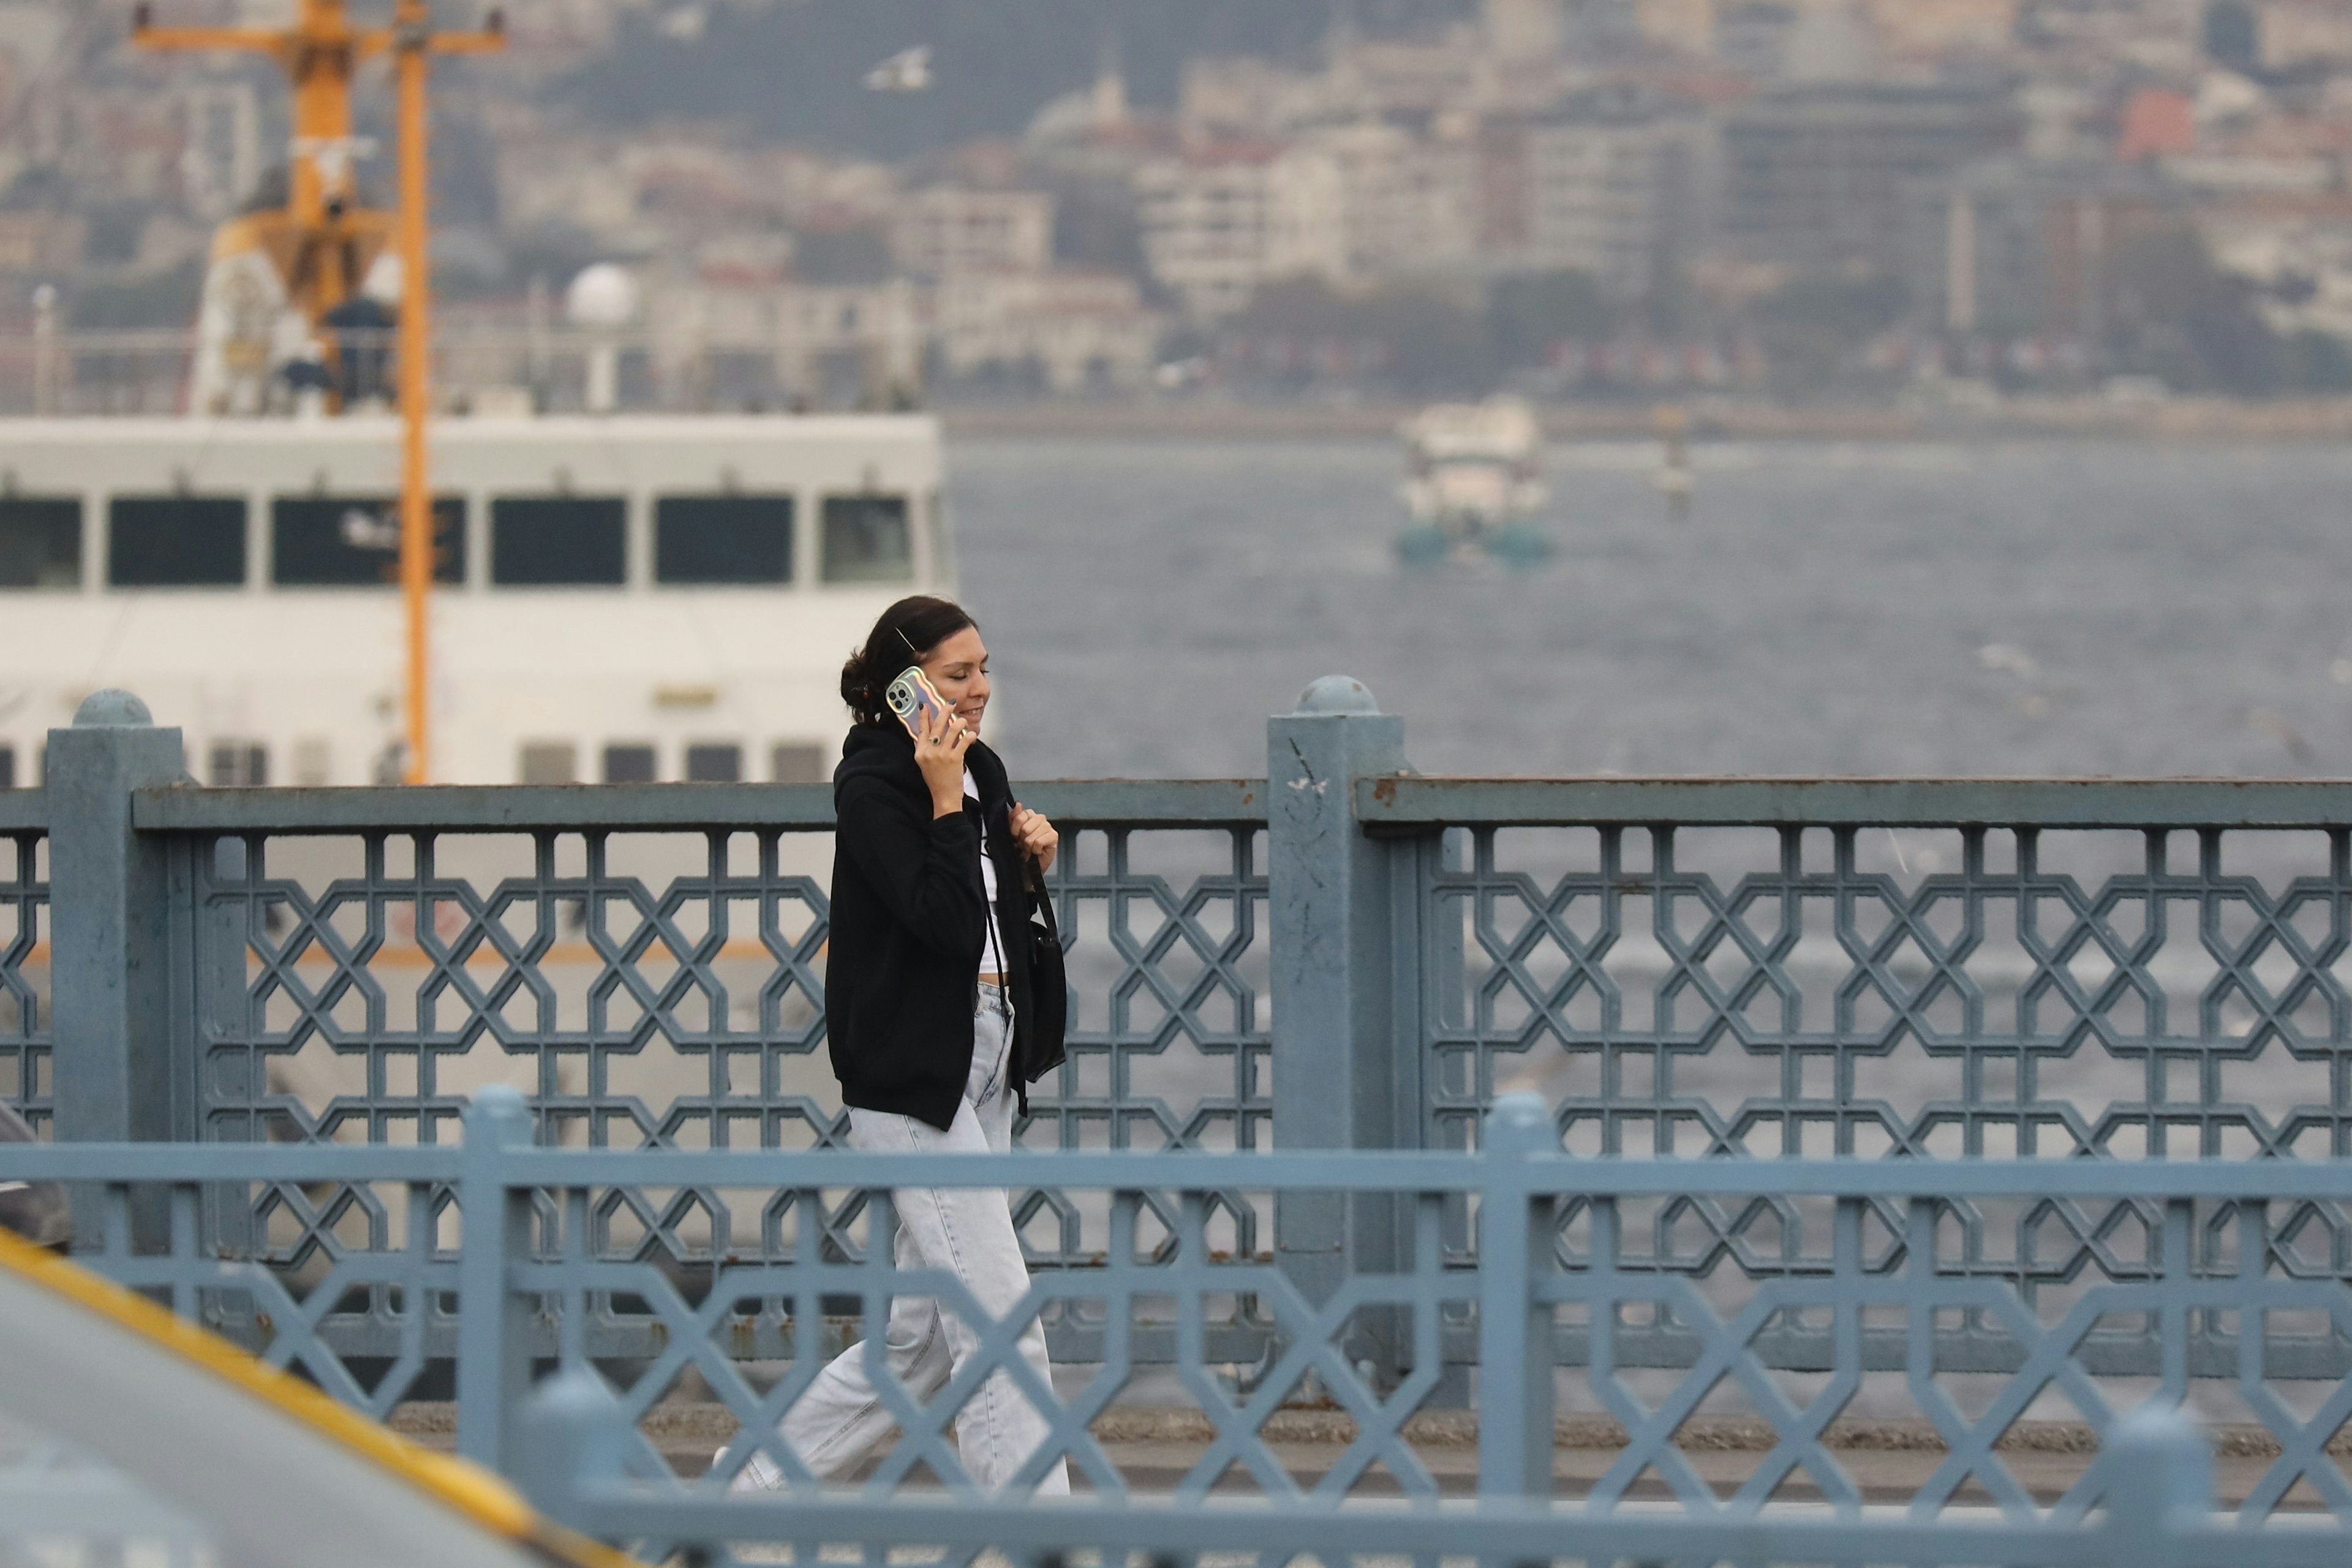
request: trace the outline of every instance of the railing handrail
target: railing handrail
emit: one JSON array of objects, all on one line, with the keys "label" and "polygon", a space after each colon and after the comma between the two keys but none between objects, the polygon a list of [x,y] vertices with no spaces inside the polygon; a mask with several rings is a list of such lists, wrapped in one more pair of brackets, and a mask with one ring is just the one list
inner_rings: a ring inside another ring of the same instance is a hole
[{"label": "railing handrail", "polygon": [[[1231,1189],[1273,1192],[1482,1193],[1494,1185],[1497,1157],[1479,1152],[1351,1150],[1241,1152],[1079,1151],[902,1154],[830,1150],[522,1149],[496,1151],[498,1179],[514,1188],[646,1187],[1066,1187],[1093,1190]],[[2026,1195],[2057,1198],[2352,1201],[2352,1162],[2296,1160],[1931,1159],[1587,1158],[1560,1153],[1514,1157],[1516,1187],[1534,1194],[1578,1197],[1752,1196],[1906,1200]],[[470,1176],[464,1145],[79,1142],[0,1145],[0,1179],[71,1182],[203,1182],[456,1181]]]},{"label": "railing handrail", "polygon": [[1790,777],[1517,778],[1392,774],[1356,780],[1354,814],[1369,829],[1524,826],[1830,826],[2288,829],[2352,826],[2352,781],[2312,779],[2148,778],[1980,779]]},{"label": "railing handrail", "polygon": [[1570,1553],[1580,1561],[1969,1563],[1981,1561],[2105,1568],[2154,1568],[2251,1559],[2268,1568],[2340,1568],[2347,1540],[2341,1528],[2276,1526],[2252,1534],[2242,1526],[2169,1509],[2151,1521],[2120,1511],[2092,1526],[2053,1518],[2007,1520],[1990,1508],[1919,1521],[1878,1509],[1858,1516],[1824,1507],[1780,1511],[1730,1506],[1716,1518],[1495,1499],[1459,1503],[1286,1500],[1279,1505],[1003,1502],[971,1497],[936,1502],[768,1493],[717,1499],[603,1481],[545,1499],[576,1528],[617,1538],[698,1541],[734,1529],[745,1539],[902,1542],[910,1545],[1052,1551],[1080,1543],[1105,1551],[1166,1551],[1177,1540],[1189,1551],[1285,1555],[1458,1556],[1479,1551],[1483,1562],[1547,1562]]},{"label": "railing handrail", "polygon": [[40,789],[0,789],[0,832],[24,832],[45,833],[48,830],[50,817],[47,791]]},{"label": "railing handrail", "polygon": [[[1978,779],[1899,778],[1504,777],[1401,773],[1356,780],[1353,815],[1370,831],[1522,826],[1843,826],[2169,829],[2320,829],[2352,826],[2352,780],[2185,778]],[[297,835],[373,829],[680,829],[830,827],[834,817],[829,784],[667,784],[325,788],[148,788],[134,794],[132,825],[142,831],[265,832]],[[1015,784],[1020,798],[1051,816],[1101,826],[1224,827],[1266,821],[1266,782],[1241,779],[1044,779]],[[0,831],[43,830],[49,816],[44,790],[0,791]]]},{"label": "railing handrail", "polygon": [[[1598,826],[1710,827],[2078,827],[2308,830],[2352,826],[2352,782],[2333,778],[1517,778],[1391,773],[1355,781],[1355,817],[1369,830]],[[645,785],[429,785],[425,787],[161,787],[134,794],[131,824],[143,832],[354,832],[358,830],[713,830],[717,827],[831,827],[834,785],[763,783],[648,783]],[[1013,784],[1019,798],[1049,816],[1126,827],[1229,827],[1266,823],[1264,778],[1043,778]],[[0,830],[43,830],[49,816],[43,790],[0,790]]]},{"label": "railing handrail", "polygon": [[[132,795],[132,826],[144,832],[243,832],[293,836],[373,830],[589,830],[829,829],[835,822],[830,784],[639,784],[455,785],[336,788],[211,788],[185,785],[142,789]],[[1013,792],[1024,803],[1056,819],[1093,826],[1215,827],[1265,824],[1264,780],[1056,780],[1016,783]]]}]

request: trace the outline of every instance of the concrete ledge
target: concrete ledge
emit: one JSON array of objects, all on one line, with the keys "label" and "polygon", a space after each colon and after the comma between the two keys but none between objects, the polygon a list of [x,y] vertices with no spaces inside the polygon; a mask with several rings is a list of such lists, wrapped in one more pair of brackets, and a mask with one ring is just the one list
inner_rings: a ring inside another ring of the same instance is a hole
[{"label": "concrete ledge", "polygon": [[[1105,1445],[1206,1445],[1216,1433],[1206,1415],[1184,1408],[1128,1407],[1110,1410],[1091,1425],[1092,1435]],[[1853,1420],[1833,1422],[1823,1436],[1823,1447],[1839,1452],[1943,1454],[1948,1447],[1927,1420]],[[656,1406],[641,1426],[658,1447],[699,1445],[706,1450],[731,1440],[740,1425],[725,1406],[709,1401],[674,1401]],[[1360,1432],[1354,1418],[1339,1409],[1287,1408],[1276,1412],[1259,1429],[1269,1444],[1345,1448]],[[1779,1438],[1768,1423],[1739,1417],[1698,1417],[1683,1425],[1675,1446],[1685,1453],[1765,1453],[1776,1447]],[[2098,1452],[2097,1436],[2086,1423],[2028,1420],[2015,1425],[1994,1447],[2007,1454],[2092,1456]],[[1478,1436],[1475,1412],[1423,1412],[1407,1419],[1402,1435],[1415,1449],[1475,1449]],[[1629,1445],[1625,1428],[1605,1415],[1562,1415],[1555,1423],[1555,1447],[1563,1451],[1615,1451]],[[393,1429],[428,1444],[455,1436],[455,1405],[441,1402],[416,1402],[399,1406],[389,1422]],[[2283,1451],[2276,1438],[2260,1426],[2214,1426],[2204,1430],[2218,1458],[2273,1459]],[[2331,1457],[2352,1457],[2352,1427],[2326,1446]]]}]

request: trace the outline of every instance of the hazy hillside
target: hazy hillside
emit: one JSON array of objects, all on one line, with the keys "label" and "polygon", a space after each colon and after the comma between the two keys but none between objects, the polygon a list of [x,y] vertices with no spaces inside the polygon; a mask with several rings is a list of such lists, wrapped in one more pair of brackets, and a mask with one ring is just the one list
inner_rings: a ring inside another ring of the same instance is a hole
[{"label": "hazy hillside", "polygon": [[[1332,0],[813,0],[758,8],[679,0],[629,26],[614,53],[559,85],[561,98],[611,124],[669,119],[730,119],[760,135],[892,157],[980,135],[1016,133],[1046,100],[1090,80],[1106,41],[1115,39],[1136,98],[1145,103],[1171,101],[1181,62],[1191,55],[1247,53],[1296,59],[1310,53],[1329,25]],[[860,79],[876,61],[918,43],[934,47],[937,87],[924,95],[878,95],[864,90]],[[1461,10],[1465,0],[1355,0],[1356,16],[1368,31],[1411,27]]]}]

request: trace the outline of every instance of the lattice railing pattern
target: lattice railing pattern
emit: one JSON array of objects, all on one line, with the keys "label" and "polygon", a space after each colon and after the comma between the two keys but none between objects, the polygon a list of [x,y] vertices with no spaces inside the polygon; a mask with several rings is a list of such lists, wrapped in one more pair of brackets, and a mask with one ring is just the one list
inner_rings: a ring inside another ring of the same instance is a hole
[{"label": "lattice railing pattern", "polygon": [[[201,943],[234,942],[246,952],[244,1005],[212,1025],[204,1042],[206,1137],[436,1142],[453,1132],[470,1092],[485,1081],[509,1081],[529,1096],[547,1138],[600,1147],[824,1146],[844,1134],[838,1106],[780,1086],[788,1065],[820,1049],[825,901],[815,880],[778,868],[779,832],[703,835],[702,868],[656,886],[613,868],[611,835],[531,832],[531,871],[488,882],[438,868],[456,834],[370,832],[360,839],[362,870],[314,886],[265,870],[266,836],[223,839],[200,862]],[[559,872],[559,841],[570,837],[580,868]],[[755,841],[749,865],[730,858],[732,837]],[[200,945],[200,965],[221,957]]]},{"label": "lattice railing pattern", "polygon": [[[2269,1445],[2227,1516],[2262,1563],[2263,1526],[2352,1525],[2352,1480],[2335,1449],[2352,1412],[2352,1380],[2280,1367],[2300,1339],[2352,1339],[2352,1292],[2295,1258],[2293,1236],[2305,1207],[2352,1204],[2341,1170],[2274,1163],[2270,1186],[2242,1169],[2070,1162],[1894,1162],[1867,1174],[1833,1162],[1585,1162],[1547,1153],[1524,1136],[1475,1155],[1025,1153],[982,1158],[595,1153],[495,1145],[456,1150],[119,1148],[0,1150],[0,1172],[100,1182],[109,1195],[96,1266],[233,1333],[357,1406],[380,1414],[415,1392],[440,1335],[457,1350],[460,1405],[517,1357],[593,1373],[611,1399],[638,1500],[722,1508],[721,1483],[757,1454],[808,1484],[775,1426],[844,1341],[877,1337],[894,1297],[919,1293],[964,1319],[981,1348],[945,1387],[882,1384],[899,1430],[861,1484],[869,1501],[968,1484],[950,1436],[958,1410],[1001,1371],[1051,1429],[1014,1495],[1059,1454],[1100,1502],[1142,1502],[1095,1425],[1144,1373],[1165,1364],[1207,1434],[1170,1490],[1179,1509],[1251,1494],[1290,1512],[1396,1494],[1433,1507],[1444,1490],[1411,1422],[1437,1390],[1446,1324],[1474,1302],[1489,1363],[1526,1366],[1580,1340],[1569,1385],[1619,1425],[1622,1447],[1601,1474],[1571,1486],[1551,1469],[1548,1392],[1528,1446],[1570,1523],[1618,1518],[1768,1519],[1780,1504],[1857,1520],[1865,1501],[1900,1503],[1911,1520],[2080,1526],[2114,1503],[2112,1468],[2078,1465],[2062,1485],[2023,1466],[2006,1441],[2024,1420],[2067,1419],[2101,1443],[2132,1410],[2235,1399],[2233,1418]],[[898,1268],[880,1235],[896,1184],[1037,1183],[1050,1161],[1106,1215],[1107,1249],[1088,1266],[1040,1270],[1029,1295],[1001,1320],[980,1309],[951,1274]],[[1350,1273],[1326,1300],[1308,1300],[1283,1268],[1234,1254],[1215,1197],[1346,1193],[1406,1212],[1411,1252],[1402,1269]],[[1829,1237],[1822,1267],[1721,1289],[1646,1266],[1656,1231],[1636,1214],[1704,1194],[1734,1207],[1777,1195],[1818,1216]],[[2147,1233],[2033,1290],[1980,1271],[1952,1237],[1960,1205],[2019,1211],[2105,1199],[2147,1217]],[[380,1196],[355,1228],[314,1211],[315,1267],[271,1273],[216,1255],[197,1223],[204,1194],[225,1184],[299,1197],[330,1184]],[[696,1273],[635,1256],[600,1223],[625,1165],[667,1192],[718,1192],[768,1230],[766,1257],[740,1261],[706,1239]],[[1829,1440],[1875,1375],[1880,1420],[1890,1379],[1942,1455],[1910,1496],[1865,1498],[1848,1450]],[[1285,1405],[1309,1393],[1346,1420],[1353,1437],[1320,1477],[1302,1481],[1268,1425]],[[1091,1321],[1099,1353],[1055,1390],[1020,1363],[1017,1335],[1038,1315]],[[711,1478],[659,1435],[671,1396],[691,1385],[733,1421]],[[1735,1483],[1702,1470],[1702,1417],[1731,1414],[1764,1426],[1772,1440]],[[1406,1376],[1384,1385],[1355,1353],[1357,1331],[1372,1315],[1405,1321]],[[1448,1202],[1475,1201],[1488,1247],[1477,1271],[1453,1266],[1443,1236]],[[355,1352],[330,1331],[379,1293],[398,1337]],[[1265,1329],[1271,1353],[1255,1380],[1237,1377],[1228,1331],[1244,1317]],[[618,1358],[597,1331],[620,1302],[656,1330]],[[1695,1352],[1663,1380],[1638,1342],[1669,1328]],[[2008,1354],[1956,1357],[1944,1321],[1966,1319]],[[2145,1338],[2157,1351],[2149,1366],[2117,1364],[2112,1344]],[[1788,1561],[1908,1561],[1858,1547]],[[1559,1220],[1581,1239],[1565,1260],[1541,1243]],[[1480,1437],[1480,1488],[1511,1447]],[[1506,1418],[1490,1384],[1480,1421]],[[752,1344],[773,1382],[747,1374]]]},{"label": "lattice railing pattern", "polygon": [[[1428,874],[1424,907],[1454,960],[1428,989],[1423,1028],[1433,1059],[1424,1122],[1433,1142],[1459,1146],[1498,1091],[1530,1088],[1551,1099],[1568,1147],[1594,1153],[2341,1157],[2352,1144],[2352,996],[2347,987],[2352,863],[2344,829],[2295,837],[2319,862],[2275,880],[2224,871],[2221,831],[2140,833],[2141,868],[2093,881],[2042,868],[2041,832],[1961,828],[1957,868],[1906,876],[1864,865],[1862,827],[1769,832],[1778,863],[1736,874],[1679,866],[1676,829],[1591,829],[1591,863],[1552,876],[1513,868],[1496,827],[1465,832],[1467,848]],[[2059,1200],[2001,1217],[1958,1207],[1949,1218],[1967,1271],[2031,1289],[2089,1268],[2111,1279],[2133,1278],[2118,1239],[2145,1234],[2149,1217],[2126,1206]],[[1661,1209],[1640,1268],[1686,1274],[1821,1272],[1829,1259],[1820,1224],[1762,1194],[1738,1208],[1697,1197]],[[2352,1275],[2352,1227],[2334,1210],[2304,1208],[2294,1220],[2298,1254],[2315,1277]],[[1900,1235],[1892,1211],[1874,1215],[1878,1230]]]},{"label": "lattice railing pattern", "polygon": [[1907,877],[1863,866],[1860,827],[1775,830],[1776,858],[1732,874],[1678,867],[1676,828],[1596,828],[1591,866],[1550,878],[1507,863],[1495,827],[1471,829],[1467,866],[1435,870],[1424,893],[1435,924],[1462,948],[1458,984],[1433,985],[1424,1025],[1436,1082],[1426,1109],[1434,1142],[1454,1145],[1501,1085],[1535,1088],[1555,1078],[1563,1132],[1591,1152],[2270,1156],[2352,1155],[2352,1003],[2345,959],[2352,931],[2352,855],[2344,828],[2295,837],[2319,850],[2300,873],[2271,882],[2222,870],[2221,831],[2145,833],[2143,868],[2092,882],[2041,867],[2042,832],[1960,827],[1958,868]]},{"label": "lattice railing pattern", "polygon": [[[207,1139],[433,1142],[450,1137],[470,1093],[490,1081],[524,1091],[548,1141],[598,1147],[800,1148],[845,1144],[847,1125],[823,1049],[827,898],[820,879],[791,867],[830,840],[788,828],[668,836],[671,859],[690,841],[699,868],[655,880],[617,868],[646,856],[623,835],[540,828],[530,835],[530,872],[486,879],[441,868],[482,858],[467,835],[374,831],[358,837],[359,875],[273,875],[266,858],[299,842],[255,833],[211,840],[196,860],[199,973],[243,963],[245,992],[208,1016],[201,1048],[202,1129]],[[1020,1136],[1026,1147],[1262,1148],[1270,1126],[1264,1005],[1262,832],[1244,826],[1189,832],[1175,874],[1142,865],[1148,831],[1064,824],[1066,850],[1052,879],[1076,993],[1066,1068],[1038,1085]],[[684,1266],[720,1205],[716,1194],[679,1193],[656,1203],[622,1195],[603,1221],[646,1257]],[[1100,1219],[1051,1190],[1024,1194],[1018,1215],[1031,1245],[1047,1260],[1098,1251]],[[318,1227],[282,1193],[255,1214],[263,1257],[284,1268]],[[1238,1204],[1239,1248],[1259,1251],[1260,1215]]]},{"label": "lattice railing pattern", "polygon": [[[1880,1279],[1913,1267],[1916,1247],[1939,1277],[1992,1281],[2027,1305],[2069,1300],[2089,1287],[2141,1283],[2168,1277],[2227,1278],[2235,1272],[2233,1214],[2224,1206],[2185,1241],[2165,1235],[2160,1210],[2142,1201],[2091,1200],[2098,1223],[2086,1227],[2079,1201],[2060,1197],[1995,1201],[1952,1199],[1937,1209],[1931,1231],[1918,1232],[1902,1203],[1866,1198],[1851,1209],[1760,1190],[1732,1200],[1695,1193],[1601,1203],[1570,1195],[1559,1207],[1555,1259],[1565,1270],[1637,1274],[1685,1281],[1659,1289],[1658,1309],[1615,1329],[1605,1347],[1591,1325],[1573,1326],[1560,1340],[1561,1362],[1596,1367],[1605,1359],[1649,1368],[1689,1368],[1705,1360],[1705,1340],[1672,1309],[1675,1301],[1745,1302],[1756,1281],[1779,1279],[1817,1282],[1848,1271]],[[2014,1369],[2026,1356],[2004,1327],[1975,1310],[1956,1308],[1935,1323],[1932,1365],[1954,1372]],[[1828,1365],[1830,1324],[1794,1307],[1759,1331],[1754,1348],[1772,1365],[1790,1370]],[[2274,1342],[2269,1366],[2281,1376],[2335,1377],[2352,1370],[2343,1337],[2325,1330]],[[2156,1374],[2161,1349],[2145,1325],[2109,1325],[2086,1350],[2104,1373]],[[1871,1371],[1902,1370],[1911,1355],[1905,1336],[1874,1324],[1860,1330],[1864,1364]],[[2351,1216],[2331,1205],[2305,1204],[2294,1206],[2294,1241],[2307,1242],[2315,1225],[2332,1230]],[[2334,1278],[2289,1244],[2274,1249],[2279,1265],[2307,1279]],[[1458,1267],[1475,1267],[1475,1251],[1456,1240],[1448,1254]]]},{"label": "lattice railing pattern", "polygon": [[[2241,1519],[2259,1523],[2299,1486],[2339,1518],[2352,1521],[2352,1483],[2328,1447],[2351,1415],[2352,1293],[2334,1276],[2314,1276],[2290,1239],[2315,1205],[2278,1205],[2294,1216],[2278,1226],[2267,1203],[2139,1199],[2098,1205],[2083,1196],[2090,1184],[2054,1181],[2067,1200],[2018,1194],[1996,1202],[1848,1197],[1806,1203],[1832,1234],[1825,1265],[1725,1290],[1655,1267],[1657,1228],[1628,1222],[1633,1200],[1605,1195],[1567,1203],[1586,1245],[1565,1269],[1540,1279],[1601,1407],[1624,1426],[1629,1445],[1591,1490],[1590,1507],[1614,1506],[1646,1475],[1694,1507],[1723,1500],[1676,1447],[1676,1433],[1702,1409],[1766,1422],[1779,1441],[1731,1500],[1759,1503],[1792,1483],[1838,1505],[1859,1506],[1863,1495],[1848,1468],[1822,1439],[1874,1373],[1899,1377],[1910,1417],[1928,1425],[1948,1455],[1910,1505],[1927,1514],[1962,1502],[1968,1488],[2012,1515],[2036,1512],[2032,1483],[2000,1445],[2021,1419],[2070,1421],[2105,1432],[2151,1377],[2158,1402],[2194,1401],[2216,1382],[2229,1385],[2231,1419],[2274,1439],[2279,1457],[2250,1489]],[[2081,1205],[2127,1216],[2104,1237],[2080,1238],[2010,1278],[1988,1270],[1970,1236],[1972,1214],[1994,1207],[2024,1216],[2020,1233]],[[2078,1520],[2097,1503],[2095,1478],[2085,1477],[2053,1504],[2059,1516]],[[1633,1387],[1628,1374],[1669,1364],[1685,1370],[1669,1386]],[[2335,1384],[2314,1398],[2284,1398],[2280,1382],[2326,1377]],[[1980,1374],[1965,1409],[1945,1373]],[[1654,1217],[1688,1199],[1643,1204]],[[1671,1358],[1656,1353],[1666,1338],[1682,1341]],[[1874,1414],[1886,1420],[1891,1404],[1882,1393]]]},{"label": "lattice railing pattern", "polygon": [[47,979],[48,887],[41,868],[46,836],[37,832],[0,833],[0,1097],[16,1108],[37,1131],[46,1128],[53,1110],[52,1044]]},{"label": "lattice railing pattern", "polygon": [[1195,852],[1188,880],[1142,868],[1137,859],[1153,835],[1126,828],[1092,829],[1063,826],[1066,849],[1051,878],[1077,1002],[1067,1043],[1073,1070],[1034,1094],[1026,1146],[1252,1149],[1268,1146],[1273,1117],[1266,1063],[1270,1038],[1264,1003],[1265,879],[1263,831],[1244,826],[1182,835]]},{"label": "lattice railing pattern", "polygon": [[[893,1294],[928,1295],[975,1331],[982,1348],[943,1392],[912,1388],[883,1371],[878,1392],[898,1415],[901,1437],[877,1469],[877,1484],[897,1485],[921,1466],[952,1487],[965,1475],[945,1436],[983,1379],[1002,1370],[1048,1420],[1052,1433],[1026,1469],[1032,1478],[1057,1455],[1097,1493],[1125,1495],[1126,1482],[1090,1430],[1145,1368],[1172,1364],[1184,1397],[1212,1428],[1206,1447],[1172,1488],[1178,1501],[1197,1500],[1234,1472],[1269,1497],[1339,1499],[1376,1468],[1408,1495],[1434,1500],[1439,1489],[1402,1433],[1440,1373],[1442,1308],[1473,1295],[1472,1281],[1452,1271],[1356,1278],[1321,1304],[1308,1302],[1278,1268],[1235,1254],[1225,1192],[1157,1187],[1097,1194],[1107,1215],[1107,1251],[1089,1267],[1039,1272],[1027,1300],[1006,1320],[992,1319],[949,1272],[898,1269],[873,1249],[851,1258],[724,1269],[693,1298],[636,1264],[567,1275],[557,1266],[520,1276],[525,1285],[544,1284],[561,1319],[592,1316],[598,1293],[645,1299],[665,1328],[665,1352],[616,1391],[633,1423],[649,1415],[689,1366],[741,1426],[716,1465],[719,1477],[731,1477],[756,1453],[788,1478],[805,1481],[808,1464],[777,1432],[777,1424],[819,1371],[823,1357],[794,1357],[791,1373],[762,1391],[745,1379],[730,1347],[757,1323],[761,1342],[811,1343],[792,1331],[846,1308],[863,1342],[879,1342]],[[1302,1489],[1269,1447],[1260,1429],[1285,1404],[1312,1393],[1333,1400],[1356,1421],[1359,1437],[1338,1465],[1311,1487]],[[1374,1389],[1349,1356],[1351,1334],[1361,1316],[1375,1310],[1409,1316],[1422,1356],[1420,1369],[1395,1389]],[[1076,1326],[1095,1345],[1082,1387],[1058,1395],[1020,1359],[1016,1340],[1032,1316]],[[1277,1347],[1244,1385],[1233,1363],[1264,1354],[1269,1342]],[[645,1473],[667,1474],[662,1457],[648,1444],[637,1450]],[[1440,1208],[1433,1197],[1423,1203],[1423,1228],[1433,1242]],[[887,1194],[865,1194],[877,1220],[887,1214]],[[839,1341],[821,1336],[813,1341],[828,1352]]]}]

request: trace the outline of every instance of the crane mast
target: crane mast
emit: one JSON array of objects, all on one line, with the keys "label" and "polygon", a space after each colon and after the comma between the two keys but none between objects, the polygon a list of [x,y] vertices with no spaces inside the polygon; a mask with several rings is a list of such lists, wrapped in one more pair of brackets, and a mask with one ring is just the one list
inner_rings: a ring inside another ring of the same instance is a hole
[{"label": "crane mast", "polygon": [[[353,27],[342,0],[299,0],[293,23],[283,28],[158,26],[145,4],[134,11],[133,39],[151,49],[257,52],[277,62],[290,82],[294,135],[287,200],[283,208],[231,218],[214,238],[213,268],[257,256],[273,275],[288,309],[302,317],[329,356],[339,353],[330,318],[352,301],[370,267],[393,244],[401,263],[396,363],[403,432],[399,525],[399,574],[405,623],[405,777],[414,784],[431,778],[429,597],[435,571],[428,433],[431,395],[427,74],[433,57],[496,51],[505,44],[501,17],[493,10],[480,32],[436,32],[427,0],[396,0],[390,27]],[[352,170],[362,150],[352,134],[352,80],[361,65],[385,55],[394,60],[398,121],[399,205],[391,215],[360,205]],[[330,378],[329,405],[340,412],[340,378]]]}]

